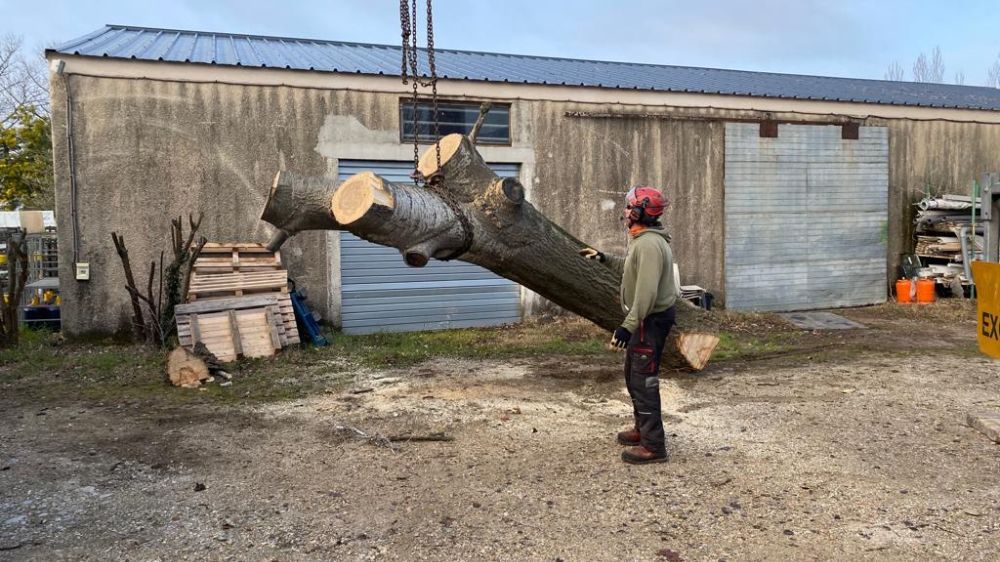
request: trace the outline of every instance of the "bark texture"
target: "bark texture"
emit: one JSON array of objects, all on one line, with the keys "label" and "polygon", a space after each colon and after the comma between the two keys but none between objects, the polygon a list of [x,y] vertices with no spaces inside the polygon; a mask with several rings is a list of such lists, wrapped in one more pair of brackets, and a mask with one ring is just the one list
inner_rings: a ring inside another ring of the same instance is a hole
[{"label": "bark texture", "polygon": [[[617,327],[624,318],[619,297],[621,270],[619,259],[601,263],[581,257],[577,251],[588,246],[545,217],[525,199],[524,188],[517,180],[495,176],[467,137],[455,134],[440,139],[440,170],[436,146],[425,151],[417,169],[432,182],[425,187],[392,183],[368,171],[351,177],[332,192],[327,210],[334,220],[323,219],[365,239],[399,249],[410,266],[424,266],[431,258],[444,259],[455,257],[486,268],[532,290],[555,303],[590,320],[609,331]],[[683,301],[678,307],[679,336],[672,338],[667,353],[682,363],[697,369],[703,367],[717,341],[711,316]],[[322,214],[311,196],[306,211],[311,215]],[[277,215],[288,217],[294,215],[294,210],[285,208]],[[686,340],[700,349],[682,349]],[[704,337],[684,338],[692,330]]]},{"label": "bark texture", "polygon": [[336,181],[323,178],[302,177],[287,171],[279,171],[275,176],[269,196],[260,218],[278,228],[268,245],[269,250],[276,251],[287,238],[305,230],[339,230],[340,226],[330,212],[330,200],[338,186]]}]

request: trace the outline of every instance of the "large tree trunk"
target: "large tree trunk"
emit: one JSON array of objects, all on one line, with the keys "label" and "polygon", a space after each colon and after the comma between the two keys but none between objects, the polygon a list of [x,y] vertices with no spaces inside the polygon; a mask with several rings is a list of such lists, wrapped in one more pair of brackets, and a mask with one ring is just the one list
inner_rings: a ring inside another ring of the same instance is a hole
[{"label": "large tree trunk", "polygon": [[[419,162],[419,171],[432,181],[425,187],[392,183],[368,171],[351,177],[338,186],[317,188],[308,213],[319,213],[319,201],[330,195],[328,212],[333,218],[314,219],[313,223],[337,224],[362,238],[399,249],[408,265],[422,267],[432,258],[443,259],[458,258],[484,267],[532,290],[555,303],[590,320],[609,331],[617,327],[624,318],[618,294],[621,277],[621,260],[600,263],[578,255],[584,244],[551,221],[524,199],[524,189],[517,180],[497,177],[465,136],[454,134],[440,139],[440,171],[435,147],[427,150]],[[668,355],[693,368],[702,369],[718,341],[710,316],[683,301],[678,307],[678,324],[682,333],[668,347]],[[276,195],[281,195],[277,183],[268,207],[279,206]],[[288,208],[280,216],[293,214]],[[687,337],[696,332],[698,337]]]}]

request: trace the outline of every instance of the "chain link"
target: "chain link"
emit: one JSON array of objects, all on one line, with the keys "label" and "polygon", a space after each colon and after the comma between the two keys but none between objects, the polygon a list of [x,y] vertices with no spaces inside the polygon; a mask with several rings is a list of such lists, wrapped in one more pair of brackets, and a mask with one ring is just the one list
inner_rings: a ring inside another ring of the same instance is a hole
[{"label": "chain link", "polygon": [[[461,209],[459,203],[445,187],[445,179],[441,169],[441,158],[439,104],[437,88],[437,77],[432,10],[432,0],[426,0],[428,80],[424,81],[420,79],[418,63],[417,18],[417,0],[400,0],[400,13],[402,44],[401,76],[403,84],[412,83],[412,100],[414,147],[414,180],[417,185],[431,186],[454,213],[463,231],[463,245],[447,256],[438,259],[445,261],[456,259],[467,252],[472,246],[474,238],[472,225]],[[433,115],[433,134],[435,141],[436,170],[432,178],[423,178],[419,171],[419,148],[418,89],[422,86],[431,88]]]}]

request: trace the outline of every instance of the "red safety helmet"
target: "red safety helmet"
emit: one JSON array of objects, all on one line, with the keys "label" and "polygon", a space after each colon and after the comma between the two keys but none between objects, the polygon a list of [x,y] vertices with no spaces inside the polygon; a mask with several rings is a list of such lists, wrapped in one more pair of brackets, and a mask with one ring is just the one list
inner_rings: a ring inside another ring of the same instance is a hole
[{"label": "red safety helmet", "polygon": [[658,189],[646,186],[633,187],[626,195],[626,209],[625,214],[628,219],[634,222],[638,222],[646,218],[654,219],[663,215],[668,203],[662,192]]}]

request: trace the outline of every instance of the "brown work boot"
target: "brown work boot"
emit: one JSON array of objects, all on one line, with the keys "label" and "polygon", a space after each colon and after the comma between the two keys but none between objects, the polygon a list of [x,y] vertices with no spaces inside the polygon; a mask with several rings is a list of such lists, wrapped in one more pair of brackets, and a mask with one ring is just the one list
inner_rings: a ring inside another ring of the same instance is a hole
[{"label": "brown work boot", "polygon": [[633,428],[633,429],[622,431],[617,434],[617,442],[622,445],[629,446],[636,446],[640,445],[640,434],[638,429]]},{"label": "brown work boot", "polygon": [[637,446],[624,450],[621,455],[623,461],[630,464],[646,464],[667,462],[668,458],[666,452],[660,453],[656,453],[642,446]]}]

